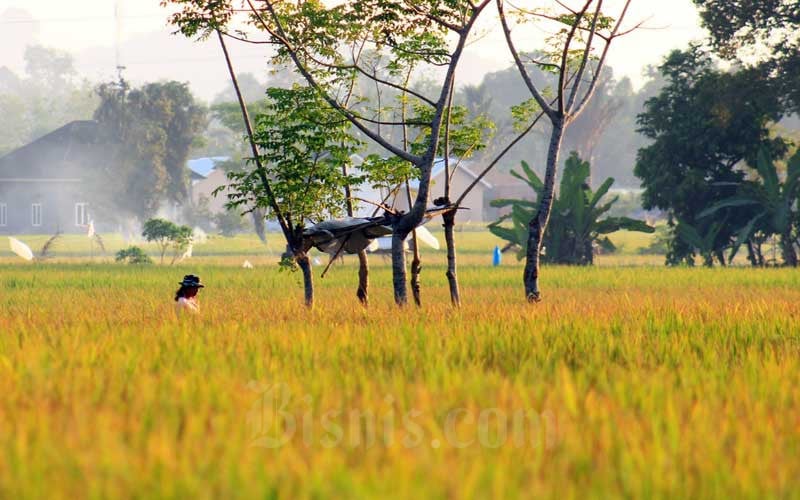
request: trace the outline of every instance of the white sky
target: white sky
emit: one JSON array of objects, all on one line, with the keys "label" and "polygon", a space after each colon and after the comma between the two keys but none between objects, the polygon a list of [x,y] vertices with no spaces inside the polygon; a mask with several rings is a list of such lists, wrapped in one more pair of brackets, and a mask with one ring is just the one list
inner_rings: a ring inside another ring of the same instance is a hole
[{"label": "white sky", "polygon": [[[0,66],[8,66],[18,72],[22,71],[22,54],[26,43],[37,43],[66,50],[75,54],[79,71],[92,80],[110,79],[115,73],[114,43],[119,38],[121,63],[127,67],[126,74],[133,80],[155,80],[169,78],[187,81],[201,97],[208,99],[225,86],[225,76],[218,48],[210,44],[194,45],[178,38],[165,36],[172,30],[166,24],[167,13],[156,0],[0,0]],[[697,14],[690,0],[634,0],[625,21],[628,25],[646,19],[649,29],[640,30],[617,41],[610,51],[609,62],[618,77],[623,75],[631,78],[636,88],[643,82],[642,71],[648,65],[656,65],[671,49],[685,47],[690,40],[704,38]],[[467,83],[478,83],[484,73],[507,67],[511,62],[500,34],[489,16],[482,27],[485,36],[471,46],[463,64],[461,76]],[[238,48],[238,70],[264,75],[265,55],[260,48]],[[542,35],[531,28],[526,36],[520,32],[517,38],[519,49],[533,49]],[[10,19],[3,14],[10,8],[25,9],[38,23]],[[619,12],[620,0],[606,0],[607,13],[614,15]],[[118,2],[123,21],[118,29],[115,19],[115,6]],[[542,1],[520,0],[517,5],[540,5]]]}]

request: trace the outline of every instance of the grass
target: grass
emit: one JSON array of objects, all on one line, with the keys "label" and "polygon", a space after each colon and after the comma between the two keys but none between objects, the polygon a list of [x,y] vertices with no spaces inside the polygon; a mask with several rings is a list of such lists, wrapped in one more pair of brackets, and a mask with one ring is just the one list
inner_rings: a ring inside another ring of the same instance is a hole
[{"label": "grass", "polygon": [[[310,313],[302,308],[298,274],[278,272],[268,256],[253,271],[237,267],[242,255],[209,255],[172,268],[72,262],[0,265],[0,497],[225,497],[317,497],[515,498],[796,496],[800,474],[800,337],[800,273],[781,269],[675,269],[608,265],[592,268],[546,267],[543,276],[544,302],[533,307],[523,303],[519,265],[483,266],[485,238],[465,243],[460,271],[465,305],[456,312],[448,306],[444,270],[437,253],[425,261],[423,309],[399,311],[390,303],[390,268],[373,258],[371,309],[365,311],[355,303],[355,263],[335,266],[326,279],[318,280],[318,307]],[[170,301],[179,278],[191,269],[209,285],[201,294],[202,316],[177,320]]]}]

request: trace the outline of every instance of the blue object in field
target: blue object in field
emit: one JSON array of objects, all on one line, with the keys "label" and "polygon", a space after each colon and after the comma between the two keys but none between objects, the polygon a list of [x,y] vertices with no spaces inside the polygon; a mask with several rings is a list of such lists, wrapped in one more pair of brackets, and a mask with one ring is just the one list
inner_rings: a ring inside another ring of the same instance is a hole
[{"label": "blue object in field", "polygon": [[499,246],[495,246],[493,253],[493,266],[499,266],[501,263],[502,258],[501,251]]}]

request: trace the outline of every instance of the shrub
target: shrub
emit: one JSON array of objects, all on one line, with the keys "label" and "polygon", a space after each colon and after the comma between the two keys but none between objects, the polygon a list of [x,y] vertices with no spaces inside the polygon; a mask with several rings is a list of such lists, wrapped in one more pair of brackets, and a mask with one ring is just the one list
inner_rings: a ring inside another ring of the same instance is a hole
[{"label": "shrub", "polygon": [[134,246],[130,246],[117,252],[115,260],[117,262],[121,262],[129,264],[152,264],[152,260],[140,247]]}]

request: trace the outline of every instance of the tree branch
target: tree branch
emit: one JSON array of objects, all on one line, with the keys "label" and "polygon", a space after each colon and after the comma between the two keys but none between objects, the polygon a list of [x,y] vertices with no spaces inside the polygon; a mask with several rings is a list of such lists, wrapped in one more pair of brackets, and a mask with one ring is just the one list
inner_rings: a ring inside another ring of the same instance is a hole
[{"label": "tree branch", "polygon": [[219,30],[216,30],[221,47],[223,51],[234,89],[237,95],[245,126],[248,136],[257,170],[258,175],[263,185],[268,197],[270,206],[275,214],[287,242],[293,246],[292,242],[294,241],[291,220],[285,219],[275,197],[260,158],[247,108],[240,90],[223,35]]},{"label": "tree branch", "polygon": [[507,44],[525,84],[542,110],[551,120],[555,120],[555,111],[548,104],[541,93],[532,81],[528,74],[524,64],[520,57],[511,37],[511,30],[506,17],[503,5],[503,0],[496,0],[497,7],[503,31]]},{"label": "tree branch", "polygon": [[285,36],[285,32],[274,9],[273,2],[269,0],[264,2],[276,26],[276,30],[272,29],[266,22],[260,12],[256,9],[251,0],[246,0],[256,18],[265,30],[278,40],[286,49],[290,57],[299,71],[312,87],[316,89],[325,100],[335,109],[341,113],[356,127],[367,136],[389,152],[416,165],[422,161],[421,157],[409,153],[393,145],[385,139],[371,130],[366,126],[348,109],[343,107],[326,92],[322,88],[315,78],[299,59],[296,50]]},{"label": "tree branch", "polygon": [[592,44],[596,30],[598,18],[601,11],[603,0],[599,0],[593,16],[585,49],[581,60],[581,64],[575,78],[575,82],[569,96],[565,110],[568,115],[573,105],[581,85],[583,75],[585,71],[587,63],[590,57]]},{"label": "tree branch", "polygon": [[578,27],[583,17],[591,4],[593,0],[587,0],[582,9],[576,15],[574,23],[569,31],[562,51],[557,94],[558,98],[558,108],[560,116],[565,116],[566,111],[564,99],[565,84],[565,80],[567,76],[568,68],[568,63],[569,49]]},{"label": "tree branch", "polygon": [[578,116],[582,111],[596,89],[598,81],[604,65],[606,57],[612,41],[618,36],[617,33],[624,19],[631,2],[631,0],[627,0],[613,30],[612,31],[601,55],[591,82],[587,91],[573,113],[573,118]]}]

